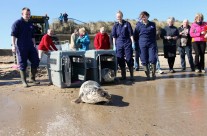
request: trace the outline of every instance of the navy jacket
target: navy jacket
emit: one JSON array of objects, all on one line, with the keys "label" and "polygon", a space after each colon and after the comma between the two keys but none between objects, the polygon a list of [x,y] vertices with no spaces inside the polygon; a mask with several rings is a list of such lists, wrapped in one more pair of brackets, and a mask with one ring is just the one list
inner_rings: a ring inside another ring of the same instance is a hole
[{"label": "navy jacket", "polygon": [[13,36],[17,38],[17,47],[23,47],[27,48],[29,46],[34,46],[32,39],[33,37],[34,39],[34,28],[32,22],[28,21],[29,22],[24,21],[24,19],[22,18],[14,22],[14,24],[12,26],[11,36]]},{"label": "navy jacket", "polygon": [[131,40],[130,37],[133,36],[133,31],[131,25],[128,21],[122,20],[122,24],[119,24],[117,21],[114,25],[112,31],[112,37],[115,38],[116,38],[116,45],[117,45],[131,44]]},{"label": "navy jacket", "polygon": [[144,46],[152,44],[156,44],[156,26],[154,22],[149,21],[146,25],[141,22],[137,22],[136,27],[134,31],[134,34],[135,46]]}]

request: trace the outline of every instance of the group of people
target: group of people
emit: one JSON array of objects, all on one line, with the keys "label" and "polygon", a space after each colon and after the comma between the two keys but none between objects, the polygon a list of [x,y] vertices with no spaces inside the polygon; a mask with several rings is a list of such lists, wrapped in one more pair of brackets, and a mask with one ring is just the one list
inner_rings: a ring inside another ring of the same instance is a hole
[{"label": "group of people", "polygon": [[[81,50],[79,51],[84,51],[89,50],[90,40],[90,39],[84,27],[79,29],[78,28],[74,29],[74,32],[71,36],[70,42],[71,40],[70,46],[70,50],[74,51]],[[97,33],[94,39],[94,47],[96,50],[103,49],[110,49],[110,38],[106,32],[105,33],[105,28],[103,27],[101,27],[100,30],[101,31]]]},{"label": "group of people", "polygon": [[[126,79],[125,61],[128,66],[130,74],[130,80],[134,80],[133,75],[133,59],[132,55],[134,50],[139,52],[134,54],[139,55],[145,72],[148,80],[152,79],[152,80],[156,79],[156,74],[155,76],[156,69],[160,70],[160,66],[158,56],[157,41],[156,43],[157,32],[155,23],[148,20],[149,16],[149,13],[145,11],[141,12],[139,16],[139,20],[136,25],[136,26],[133,32],[130,23],[122,19],[124,14],[119,10],[116,15],[117,21],[113,27],[112,34],[113,38],[113,42],[117,55],[118,63],[121,69],[121,75],[122,75],[121,79]],[[167,20],[167,25],[161,31],[159,36],[163,39],[164,57],[167,59],[170,73],[174,73],[175,72],[174,68],[174,64],[176,55],[177,45],[178,43],[178,50],[180,55],[181,61],[182,71],[186,70],[185,54],[187,54],[190,66],[192,71],[205,73],[205,66],[204,62],[207,37],[207,24],[204,20],[203,14],[199,13],[195,15],[195,20],[190,27],[189,22],[187,19],[184,20],[182,25],[178,28],[174,26],[175,18],[170,16]],[[193,61],[192,52],[192,47],[194,48],[195,54],[195,61]],[[150,77],[150,72],[152,74]]]},{"label": "group of people", "polygon": [[59,15],[58,19],[61,25],[62,24],[64,23],[62,22],[67,23],[68,21],[68,14],[65,12],[64,14],[60,13],[60,17]]},{"label": "group of people", "polygon": [[[148,81],[149,79],[155,80],[157,67],[160,69],[159,58],[158,60],[157,35],[156,24],[148,20],[150,16],[148,12],[144,11],[140,13],[138,21],[134,30],[132,28],[130,23],[123,19],[123,13],[119,10],[116,14],[117,23],[115,22],[110,36],[105,32],[105,28],[101,27],[99,32],[96,35],[94,41],[94,48],[98,50],[101,49],[110,49],[110,43],[112,43],[117,57],[118,64],[121,70],[121,80],[126,80],[126,63],[129,69],[130,75],[130,80],[134,82],[134,66],[133,51],[135,51],[135,57],[136,63],[135,70],[139,70],[139,56],[142,63]],[[203,15],[199,13],[196,15],[194,23],[190,27],[187,19],[183,21],[183,25],[178,28],[174,27],[174,17],[168,18],[167,23],[168,25],[163,28],[160,33],[160,37],[163,39],[164,51],[164,57],[168,59],[169,71],[172,73],[176,72],[173,68],[176,55],[176,44],[179,43],[178,50],[180,54],[181,60],[182,71],[186,71],[185,53],[187,54],[191,70],[197,72],[205,72],[204,58],[206,45],[207,31],[207,23],[203,21]],[[17,53],[21,79],[24,87],[28,87],[26,76],[27,60],[31,61],[30,82],[34,84],[40,84],[35,79],[39,62],[43,54],[49,55],[49,51],[56,51],[57,49],[52,41],[53,30],[49,28],[46,35],[43,36],[38,48],[38,53],[36,47],[33,30],[33,24],[29,21],[31,12],[29,8],[22,8],[22,17],[13,24],[11,33],[12,39],[12,51]],[[83,28],[75,29],[71,37],[70,49],[74,51],[78,50],[83,51],[89,50],[90,39],[84,27]],[[192,52],[192,45],[195,52],[195,61],[193,61]],[[112,42],[109,41],[111,36]],[[51,85],[51,77],[49,77]]]}]

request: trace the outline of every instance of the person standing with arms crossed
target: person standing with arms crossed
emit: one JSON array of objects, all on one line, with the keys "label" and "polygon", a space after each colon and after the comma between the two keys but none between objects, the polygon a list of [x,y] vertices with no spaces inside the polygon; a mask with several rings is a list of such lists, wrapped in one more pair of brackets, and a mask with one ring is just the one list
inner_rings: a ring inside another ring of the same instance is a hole
[{"label": "person standing with arms crossed", "polygon": [[21,80],[23,84],[24,87],[29,87],[26,80],[26,75],[27,61],[28,59],[31,63],[30,80],[30,82],[34,84],[38,84],[40,83],[35,80],[35,74],[36,76],[38,65],[39,67],[39,63],[38,52],[37,54],[35,39],[34,34],[34,30],[32,22],[29,21],[31,14],[30,9],[25,7],[25,8],[22,9],[22,17],[16,21],[14,23],[12,26],[11,37],[12,35],[12,52],[17,52],[18,59],[20,72]]},{"label": "person standing with arms crossed", "polygon": [[190,35],[192,38],[192,45],[194,49],[195,53],[195,71],[196,73],[203,72],[201,73],[206,73],[205,68],[205,57],[206,41],[207,41],[205,37],[206,32],[205,28],[207,25],[207,23],[203,21],[204,17],[203,18],[203,14],[199,13],[197,13],[195,17],[195,21],[194,22],[191,26],[190,31]]},{"label": "person standing with arms crossed", "polygon": [[124,80],[126,79],[126,73],[125,62],[126,62],[130,72],[130,80],[133,81],[134,81],[133,68],[134,62],[133,57],[133,53],[132,44],[134,44],[133,33],[133,31],[131,25],[128,21],[123,20],[123,13],[120,11],[119,10],[116,14],[117,23],[116,21],[112,29],[113,44],[116,50],[116,52],[118,63],[121,69],[121,76],[123,76],[119,79]]}]

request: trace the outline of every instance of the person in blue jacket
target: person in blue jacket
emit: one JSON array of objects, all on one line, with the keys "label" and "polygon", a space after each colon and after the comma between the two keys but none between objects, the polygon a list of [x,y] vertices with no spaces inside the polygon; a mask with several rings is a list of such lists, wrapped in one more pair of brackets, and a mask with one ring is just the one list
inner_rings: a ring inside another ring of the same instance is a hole
[{"label": "person in blue jacket", "polygon": [[29,21],[30,17],[30,9],[28,8],[23,8],[22,11],[22,17],[16,21],[14,23],[12,26],[11,37],[12,35],[12,51],[17,53],[17,60],[18,58],[21,80],[22,82],[24,87],[29,87],[26,81],[26,75],[27,61],[28,59],[31,63],[30,80],[31,83],[38,84],[40,83],[35,80],[35,76],[37,72],[37,69],[39,65],[39,60],[37,51],[36,46],[34,34],[34,28],[32,22]]},{"label": "person in blue jacket", "polygon": [[83,27],[84,28],[80,28],[79,31],[79,36],[77,40],[76,41],[76,45],[79,47],[76,47],[80,50],[78,51],[84,51],[89,50],[90,39],[87,33],[86,32],[85,28]]},{"label": "person in blue jacket", "polygon": [[149,16],[149,13],[145,11],[141,12],[139,17],[141,21],[138,21],[135,28],[134,33],[135,47],[138,46],[140,47],[140,58],[146,74],[148,81],[150,78],[150,64],[152,68],[152,79],[154,80],[156,77],[155,73],[156,71],[157,53],[156,33],[156,27],[155,23],[148,20]]},{"label": "person in blue jacket", "polygon": [[123,13],[120,11],[119,10],[116,14],[116,18],[118,22],[115,22],[115,23],[112,29],[112,34],[114,47],[116,51],[117,59],[119,65],[121,69],[121,80],[125,80],[126,78],[126,69],[125,62],[126,62],[129,69],[130,75],[130,80],[132,81],[134,80],[133,69],[134,62],[133,57],[133,53],[132,44],[134,43],[133,36],[133,31],[130,23],[129,22],[122,19],[123,17]]}]

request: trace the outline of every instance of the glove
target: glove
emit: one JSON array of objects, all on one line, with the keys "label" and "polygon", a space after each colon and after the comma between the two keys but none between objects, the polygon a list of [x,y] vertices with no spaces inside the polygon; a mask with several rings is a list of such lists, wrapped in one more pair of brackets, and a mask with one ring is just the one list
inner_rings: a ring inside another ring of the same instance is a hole
[{"label": "glove", "polygon": [[12,52],[15,53],[16,51],[16,46],[14,45],[12,45]]},{"label": "glove", "polygon": [[135,50],[135,43],[132,43],[132,49]]},{"label": "glove", "polygon": [[113,45],[113,50],[116,51],[116,45]]}]

